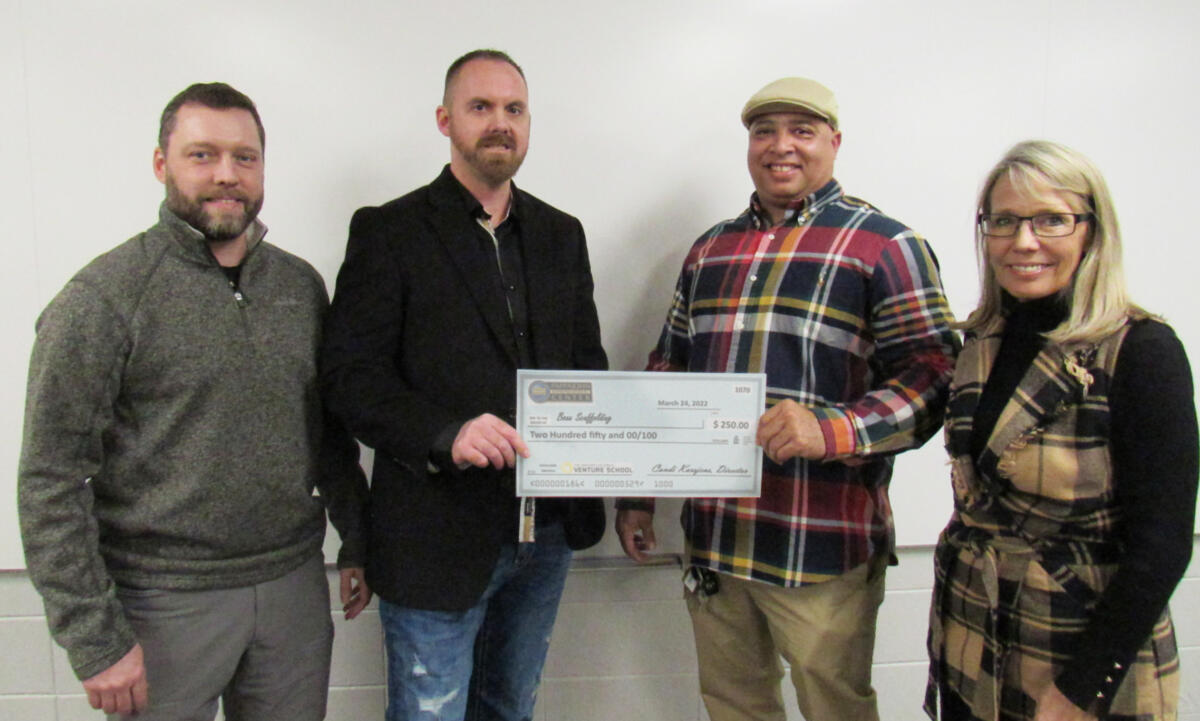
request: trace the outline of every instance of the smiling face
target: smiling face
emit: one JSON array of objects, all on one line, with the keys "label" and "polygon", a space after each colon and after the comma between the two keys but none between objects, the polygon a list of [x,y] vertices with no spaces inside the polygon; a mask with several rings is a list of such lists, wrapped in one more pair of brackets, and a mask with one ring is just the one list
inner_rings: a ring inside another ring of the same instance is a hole
[{"label": "smiling face", "polygon": [[264,170],[263,149],[255,121],[250,112],[242,109],[215,109],[196,104],[185,104],[179,110],[166,147],[154,150],[154,169],[156,177],[165,184],[167,193],[166,203],[169,210],[202,233],[210,242],[224,242],[241,238],[262,207]]},{"label": "smiling face", "polygon": [[457,176],[465,172],[490,187],[499,187],[512,178],[522,163],[528,148],[530,121],[526,83],[518,71],[507,62],[491,59],[474,59],[462,65],[447,91],[445,103],[436,110],[439,130],[451,139],[451,167]]},{"label": "smiling face", "polygon": [[[1030,300],[1049,296],[1069,287],[1085,251],[1092,226],[1091,221],[1079,221],[1071,235],[1049,238],[1035,236],[1031,222],[1021,222],[1016,234],[1010,237],[984,236],[988,263],[1000,287],[1019,300]],[[1074,193],[1055,190],[1043,182],[1035,182],[1025,190],[1018,190],[1007,175],[998,178],[990,193],[987,213],[1027,217],[1045,213],[1078,213],[1086,211],[1082,199]]]},{"label": "smiling face", "polygon": [[749,131],[748,168],[761,203],[776,224],[782,220],[789,205],[817,191],[832,179],[834,163],[841,141],[841,133],[832,129],[825,121],[813,115],[800,112],[778,112],[761,115],[751,121]]}]

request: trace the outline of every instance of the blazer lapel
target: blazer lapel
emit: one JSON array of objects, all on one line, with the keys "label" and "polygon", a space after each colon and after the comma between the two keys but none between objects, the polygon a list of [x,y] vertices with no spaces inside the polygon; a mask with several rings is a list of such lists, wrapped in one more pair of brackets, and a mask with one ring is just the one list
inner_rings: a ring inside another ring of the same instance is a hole
[{"label": "blazer lapel", "polygon": [[523,259],[527,293],[528,321],[532,343],[533,359],[539,367],[554,355],[549,350],[555,344],[561,344],[562,339],[553,337],[555,332],[546,327],[551,314],[565,312],[561,306],[564,300],[558,291],[561,281],[561,274],[567,270],[559,261],[561,250],[561,239],[553,237],[544,225],[542,215],[530,212],[523,215],[522,239],[524,250]]}]

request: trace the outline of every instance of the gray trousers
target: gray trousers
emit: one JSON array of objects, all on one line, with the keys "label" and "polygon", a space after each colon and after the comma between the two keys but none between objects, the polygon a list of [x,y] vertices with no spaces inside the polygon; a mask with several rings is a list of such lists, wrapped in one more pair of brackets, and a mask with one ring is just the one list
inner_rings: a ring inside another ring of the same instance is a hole
[{"label": "gray trousers", "polygon": [[247,587],[207,591],[167,591],[118,588],[118,596],[144,650],[149,693],[149,708],[133,718],[139,721],[213,721],[221,698],[225,721],[320,721],[325,716],[333,632],[330,597],[323,562],[319,552],[297,569],[277,579]]}]

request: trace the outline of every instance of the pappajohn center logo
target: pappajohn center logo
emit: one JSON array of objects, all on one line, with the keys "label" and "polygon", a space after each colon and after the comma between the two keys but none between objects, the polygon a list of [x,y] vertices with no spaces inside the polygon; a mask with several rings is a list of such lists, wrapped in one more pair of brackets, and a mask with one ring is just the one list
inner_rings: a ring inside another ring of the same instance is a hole
[{"label": "pappajohn center logo", "polygon": [[529,386],[528,391],[530,399],[535,403],[558,402],[581,403],[593,403],[593,396],[592,383],[584,381],[579,382],[559,381],[534,381]]}]

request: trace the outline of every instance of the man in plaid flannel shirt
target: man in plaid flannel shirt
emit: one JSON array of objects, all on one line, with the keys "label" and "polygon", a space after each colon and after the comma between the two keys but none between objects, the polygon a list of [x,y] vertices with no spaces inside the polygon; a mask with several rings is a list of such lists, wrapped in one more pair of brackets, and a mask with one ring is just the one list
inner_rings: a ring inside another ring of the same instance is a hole
[{"label": "man in plaid flannel shirt", "polygon": [[[919,446],[939,428],[957,346],[933,253],[922,237],[865,202],[844,194],[832,171],[841,139],[834,93],[810,79],[786,78],[767,85],[747,102],[741,117],[749,132],[748,166],[755,189],[749,208],[736,218],[719,223],[697,240],[686,257],[661,337],[649,360],[649,369],[702,372],[765,372],[769,407],[758,423],[757,441],[765,455],[760,498],[693,498],[685,502],[682,517],[689,568],[686,597],[696,639],[702,695],[712,721],[783,719],[780,655],[789,663],[801,711],[808,721],[879,719],[870,678],[877,611],[883,597],[885,568],[893,557],[894,533],[888,490],[894,453]],[[655,545],[652,503],[627,498],[618,503],[617,530],[626,553],[642,562]]]}]

